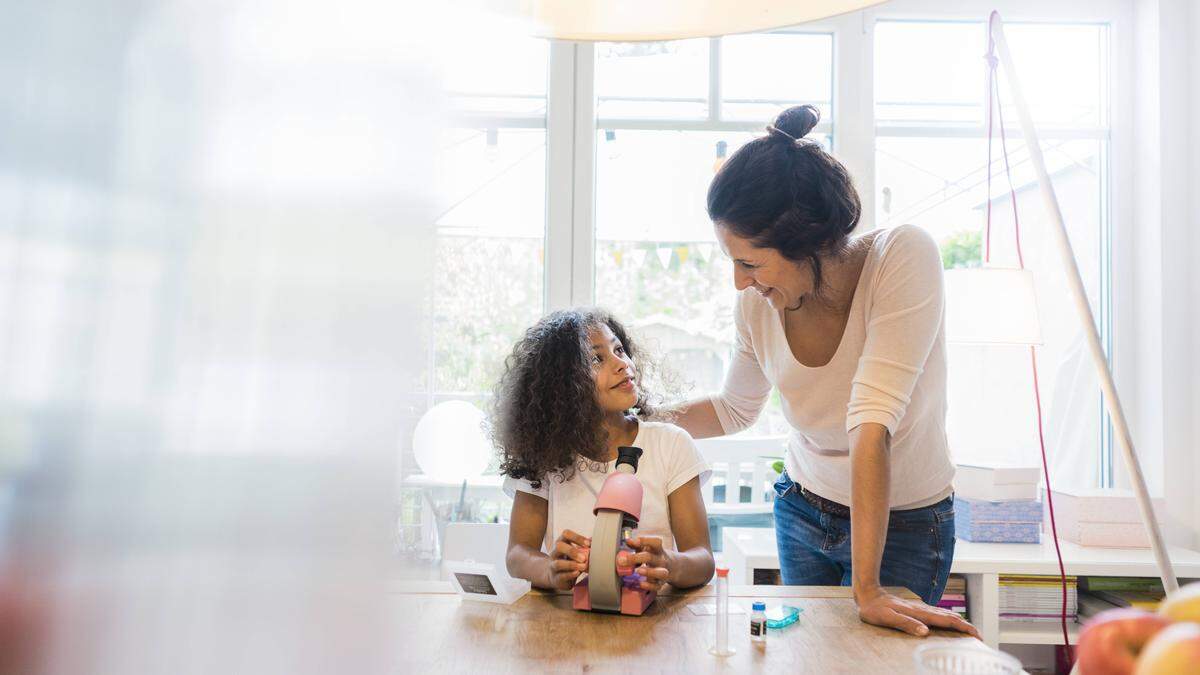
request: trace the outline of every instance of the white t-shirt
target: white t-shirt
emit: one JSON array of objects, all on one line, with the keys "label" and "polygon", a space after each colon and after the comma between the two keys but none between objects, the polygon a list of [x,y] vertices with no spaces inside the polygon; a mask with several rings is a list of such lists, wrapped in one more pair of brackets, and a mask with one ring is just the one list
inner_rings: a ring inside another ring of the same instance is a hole
[{"label": "white t-shirt", "polygon": [[812,368],[800,364],[790,351],[780,313],[750,288],[740,294],[735,311],[736,340],[722,392],[711,399],[726,435],[752,425],[774,386],[780,393],[784,415],[791,427],[785,464],[792,479],[820,496],[846,505],[850,504],[849,431],[868,421],[885,425],[891,436],[891,472],[889,506],[893,509],[915,508],[940,501],[951,493],[954,472],[946,436],[946,356],[944,326],[944,282],[938,245],[923,229],[908,225],[880,231],[872,243],[862,269],[841,343],[828,365]]},{"label": "white t-shirt", "polygon": [[[672,424],[641,421],[633,446],[643,449],[636,474],[643,487],[643,505],[637,530],[638,536],[661,536],[665,548],[675,548],[669,517],[668,496],[693,478],[700,476],[701,484],[708,481],[710,470],[692,438],[686,431]],[[593,510],[597,496],[605,480],[615,469],[615,459],[604,465],[601,471],[579,470],[567,481],[561,482],[553,475],[543,478],[540,490],[534,490],[528,480],[506,477],[502,489],[511,497],[519,490],[548,500],[548,516],[544,550],[549,551],[564,529],[569,529],[585,536],[592,536],[595,519]]]}]

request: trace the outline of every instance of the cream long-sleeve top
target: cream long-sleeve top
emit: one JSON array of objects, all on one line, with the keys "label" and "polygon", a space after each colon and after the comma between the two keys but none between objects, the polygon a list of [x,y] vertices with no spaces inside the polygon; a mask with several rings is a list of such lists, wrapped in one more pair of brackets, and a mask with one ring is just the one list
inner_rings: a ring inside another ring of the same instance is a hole
[{"label": "cream long-sleeve top", "polygon": [[865,422],[881,423],[890,434],[890,508],[896,510],[923,507],[951,495],[954,472],[945,432],[946,398],[946,363],[944,321],[944,284],[939,247],[926,231],[906,224],[875,235],[863,266],[840,345],[827,365],[809,368],[796,360],[786,339],[781,313],[750,288],[740,293],[735,310],[736,341],[722,391],[711,399],[724,432],[729,435],[752,425],[775,387],[779,391],[784,415],[791,427],[785,464],[790,477],[813,493],[849,506],[851,487],[849,432]]}]

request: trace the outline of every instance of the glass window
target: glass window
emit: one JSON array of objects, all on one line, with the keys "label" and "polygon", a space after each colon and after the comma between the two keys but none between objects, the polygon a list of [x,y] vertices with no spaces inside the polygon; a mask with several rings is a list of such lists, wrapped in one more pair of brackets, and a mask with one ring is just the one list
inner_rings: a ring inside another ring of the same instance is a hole
[{"label": "glass window", "polygon": [[[956,23],[879,22],[876,34],[876,99],[880,125],[876,140],[875,185],[876,220],[884,228],[912,222],[940,240],[945,268],[979,266],[990,251],[990,264],[1017,267],[1013,204],[1019,217],[1023,263],[1034,275],[1043,340],[1038,356],[1047,445],[1059,486],[1091,487],[1102,481],[1108,451],[1098,384],[1088,362],[1083,332],[1068,294],[1028,150],[1020,136],[1010,85],[1000,68],[999,90],[1007,130],[1019,134],[1006,140],[1014,194],[1011,198],[998,125],[988,167],[988,145],[983,133],[963,138],[959,122],[970,120],[978,131],[985,115],[986,72],[982,58],[967,72],[958,70],[965,54],[981,55],[987,50],[984,24]],[[1108,183],[1107,98],[1107,28],[1099,25],[1018,24],[1005,27],[1026,98],[1038,102],[1032,113],[1040,130],[1041,146],[1095,315],[1107,335]],[[1040,461],[1028,348],[950,345],[948,436],[957,461]],[[951,84],[940,92],[927,87],[928,73],[916,74],[922,68],[932,69]],[[989,202],[993,213],[990,237],[985,227]],[[897,120],[907,128],[892,136]]]},{"label": "glass window", "polygon": [[[647,130],[624,128],[612,119],[600,119],[596,139],[595,297],[598,304],[609,309],[642,337],[674,374],[668,397],[673,400],[719,391],[728,362],[734,334],[732,309],[736,300],[730,261],[721,253],[705,209],[707,189],[722,161],[756,135],[783,108],[800,103],[816,103],[829,113],[832,105],[832,37],[826,34],[774,33],[720,38],[722,113],[710,129],[696,129],[696,123],[680,115],[678,129],[671,129],[671,120],[662,120],[663,129]],[[671,80],[685,81],[701,96],[709,90],[711,72],[706,58],[675,62],[690,71],[641,72],[637,76],[648,91],[661,91],[678,85]],[[745,434],[777,435],[788,429],[774,396],[758,423]],[[728,130],[730,121],[744,122],[744,130]],[[602,52],[597,55],[598,64],[611,57]],[[830,136],[816,138],[829,148]],[[780,64],[805,64],[788,70]],[[606,103],[599,103],[603,118]]]},{"label": "glass window", "polygon": [[708,115],[709,39],[695,39],[669,42],[624,43],[596,43],[595,79],[596,113],[599,118],[645,119],[702,118]]},{"label": "glass window", "polygon": [[807,103],[819,106],[823,120],[832,120],[833,65],[832,60],[833,36],[828,34],[767,33],[729,36],[721,39],[721,68],[722,118],[766,122],[790,106]]},{"label": "glass window", "polygon": [[879,21],[875,27],[874,73],[875,113],[877,121],[916,122],[976,122],[982,120],[986,89],[982,79],[984,73],[985,29],[982,23]]}]

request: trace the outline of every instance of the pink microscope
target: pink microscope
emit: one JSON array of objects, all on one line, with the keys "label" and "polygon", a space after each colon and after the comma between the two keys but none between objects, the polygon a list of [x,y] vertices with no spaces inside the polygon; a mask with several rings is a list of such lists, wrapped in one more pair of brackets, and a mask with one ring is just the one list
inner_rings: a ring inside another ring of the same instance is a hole
[{"label": "pink microscope", "polygon": [[634,553],[625,543],[637,526],[642,505],[643,488],[636,476],[638,461],[644,451],[636,447],[623,446],[618,449],[618,456],[614,473],[606,479],[598,495],[594,510],[596,516],[589,557],[587,574],[581,577],[573,589],[573,609],[641,616],[655,598],[657,593],[640,588],[640,583],[644,578],[631,567],[617,567],[617,556],[622,551]]}]

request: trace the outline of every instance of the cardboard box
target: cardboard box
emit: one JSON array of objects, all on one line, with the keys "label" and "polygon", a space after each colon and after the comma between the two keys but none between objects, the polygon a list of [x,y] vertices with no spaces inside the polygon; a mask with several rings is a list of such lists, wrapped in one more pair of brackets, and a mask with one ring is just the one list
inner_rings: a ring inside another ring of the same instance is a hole
[{"label": "cardboard box", "polygon": [[955,495],[963,498],[988,501],[1023,500],[1036,500],[1039,495],[1038,488],[1042,470],[1034,466],[1028,466],[993,464],[958,464],[954,481]]},{"label": "cardboard box", "polygon": [[[1085,546],[1124,548],[1150,548],[1149,536],[1142,521],[1137,503],[1132,491],[1116,488],[1053,490],[1053,500],[1059,539]],[[1153,499],[1152,504],[1161,523],[1161,513],[1164,507],[1161,499]],[[1043,498],[1045,518],[1049,520],[1049,506]]]},{"label": "cardboard box", "polygon": [[963,498],[955,495],[955,537],[972,542],[1013,543],[1039,543],[1042,529],[1042,506],[1037,500],[1000,501],[987,501]]}]

